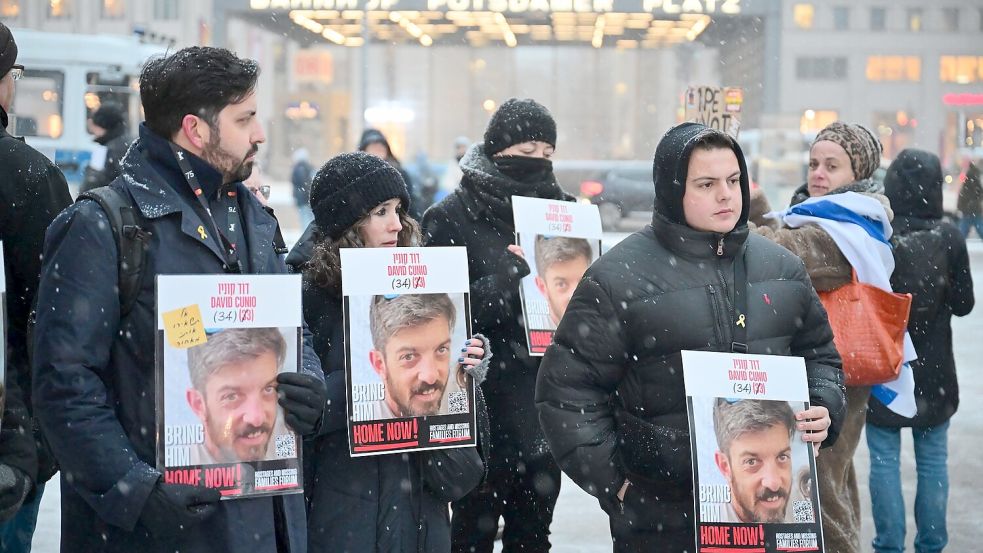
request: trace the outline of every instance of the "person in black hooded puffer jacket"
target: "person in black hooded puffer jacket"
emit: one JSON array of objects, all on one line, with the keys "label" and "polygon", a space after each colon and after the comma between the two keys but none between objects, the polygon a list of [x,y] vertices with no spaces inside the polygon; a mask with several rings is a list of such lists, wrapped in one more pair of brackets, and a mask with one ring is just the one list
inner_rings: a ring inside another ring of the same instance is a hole
[{"label": "person in black hooded puffer jacket", "polygon": [[511,195],[561,200],[573,200],[558,187],[550,159],[556,143],[556,124],[547,109],[533,100],[510,99],[502,104],[489,121],[483,143],[472,145],[460,163],[463,174],[460,188],[427,211],[422,221],[425,245],[468,247],[473,328],[487,336],[495,355],[483,386],[492,431],[487,479],[478,489],[454,504],[453,531],[454,552],[492,553],[499,518],[506,520],[502,538],[504,553],[519,551],[530,553],[550,551],[549,530],[560,486],[560,473],[536,420],[534,388],[541,358],[528,355],[519,290],[521,278],[531,271],[515,241]]},{"label": "person in black hooded puffer jacket", "polygon": [[948,487],[946,438],[949,421],[959,406],[959,394],[952,346],[951,317],[968,315],[974,306],[973,286],[965,240],[957,228],[943,220],[942,173],[939,158],[930,152],[906,148],[890,166],[884,180],[884,191],[894,211],[892,243],[896,267],[891,279],[892,289],[913,294],[913,302],[907,327],[919,357],[911,365],[914,373],[917,414],[912,418],[903,418],[875,400],[868,403],[866,436],[871,455],[870,488],[876,534],[873,545],[875,551],[902,551],[905,543],[905,513],[900,478],[901,428],[911,428],[918,476],[915,506],[917,530],[915,548],[919,551],[941,551],[947,543],[945,516]]},{"label": "person in black hooded puffer jacket", "polygon": [[[598,499],[609,516],[615,552],[696,552],[690,443],[680,350],[729,352],[739,335],[735,321],[745,320],[747,353],[804,357],[812,408],[800,414],[799,428],[812,432],[805,439],[827,447],[835,440],[844,402],[841,363],[826,315],[800,260],[784,248],[748,231],[749,183],[743,153],[729,136],[694,123],[683,123],[668,132],[656,150],[654,168],[656,199],[652,224],[622,241],[591,266],[577,288],[542,365],[535,395],[542,425],[555,457],[569,477]],[[734,307],[735,260],[742,255],[746,269],[747,312],[739,315]]]}]

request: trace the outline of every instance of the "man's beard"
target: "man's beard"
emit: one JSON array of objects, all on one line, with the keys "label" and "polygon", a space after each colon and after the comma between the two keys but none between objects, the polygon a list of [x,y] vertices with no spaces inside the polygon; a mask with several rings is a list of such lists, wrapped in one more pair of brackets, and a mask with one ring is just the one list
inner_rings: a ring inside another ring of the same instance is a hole
[{"label": "man's beard", "polygon": [[258,145],[254,144],[244,157],[240,159],[221,147],[218,130],[215,129],[202,151],[202,158],[223,174],[223,184],[243,181],[249,177],[253,168],[253,161],[247,161],[248,157],[258,152]]},{"label": "man's beard", "polygon": [[[214,452],[219,462],[234,462],[264,460],[273,431],[272,427],[267,425],[255,426],[247,424],[240,428],[234,430],[230,421],[218,428],[213,428],[211,415],[206,412],[208,419],[207,427],[212,431],[216,431],[216,436],[220,435],[224,439],[220,441],[212,440],[218,451]],[[236,438],[245,436],[259,430],[267,435],[267,440],[263,445],[250,447],[245,456],[241,456],[235,447]]]},{"label": "man's beard", "polygon": [[749,505],[744,505],[742,500],[741,505],[746,514],[750,514],[752,518],[749,522],[776,523],[784,522],[788,504],[788,499],[789,495],[788,490],[783,488],[775,491],[765,490],[755,495],[753,499],[756,501],[762,501],[775,496],[781,497],[785,500],[780,509],[776,510],[766,510],[762,509],[758,510],[754,509],[756,503]]},{"label": "man's beard", "polygon": [[[441,383],[435,383],[431,385],[423,384],[414,388],[407,399],[407,404],[404,405],[397,397],[393,397],[394,402],[400,411],[394,414],[400,417],[410,417],[434,415],[439,411],[446,383],[446,381]],[[432,389],[440,394],[435,396],[433,410],[430,412],[417,411],[412,404],[412,398],[416,395],[431,391]],[[389,391],[395,388],[388,386]]]}]

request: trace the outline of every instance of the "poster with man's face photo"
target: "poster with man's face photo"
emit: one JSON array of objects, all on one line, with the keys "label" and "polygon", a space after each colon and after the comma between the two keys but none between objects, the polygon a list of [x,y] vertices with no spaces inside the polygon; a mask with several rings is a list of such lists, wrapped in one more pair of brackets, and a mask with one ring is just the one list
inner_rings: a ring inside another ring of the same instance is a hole
[{"label": "poster with man's face photo", "polygon": [[[467,263],[463,248],[374,248],[342,250],[342,261],[350,437],[351,455],[376,455],[412,450],[474,445],[474,387],[462,364],[463,349],[470,336],[470,317],[468,299]],[[353,284],[347,284],[346,274],[352,274]]]},{"label": "poster with man's face photo", "polygon": [[351,333],[352,373],[353,403],[352,419],[356,422],[387,419],[468,413],[466,375],[458,362],[461,348],[467,337],[463,294],[393,294],[350,297],[347,304],[353,329]]},{"label": "poster with man's face photo", "polygon": [[776,523],[815,522],[815,506],[812,500],[812,482],[809,459],[811,447],[795,428],[795,415],[806,408],[805,403],[770,400],[694,397],[691,403],[698,450],[705,453],[698,458],[701,496],[701,520],[708,522],[749,523]]},{"label": "poster with man's face photo", "polygon": [[699,548],[717,548],[738,542],[744,547],[753,546],[767,552],[784,550],[821,551],[822,537],[813,447],[796,428],[796,414],[808,409],[808,391],[802,358],[703,352],[683,352],[693,463],[695,510]]},{"label": "poster with man's face photo", "polygon": [[225,275],[169,276],[158,276],[158,464],[166,481],[218,488],[226,498],[302,491],[299,437],[286,425],[283,410],[278,401],[278,374],[299,371],[301,354],[300,278],[293,275]]},{"label": "poster with man's face photo", "polygon": [[541,357],[552,342],[553,335],[565,313],[572,296],[588,267],[600,256],[602,232],[599,214],[596,206],[570,202],[513,196],[513,209],[516,228],[516,242],[522,249],[531,273],[522,279],[520,291],[528,346],[530,355]]}]

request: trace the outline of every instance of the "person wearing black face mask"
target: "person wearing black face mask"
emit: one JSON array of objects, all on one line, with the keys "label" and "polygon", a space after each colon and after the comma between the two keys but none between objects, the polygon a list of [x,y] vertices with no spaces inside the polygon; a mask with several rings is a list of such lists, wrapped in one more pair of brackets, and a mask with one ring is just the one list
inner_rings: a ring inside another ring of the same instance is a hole
[{"label": "person wearing black face mask", "polygon": [[454,551],[491,552],[500,517],[504,517],[503,553],[549,551],[549,530],[560,485],[560,473],[538,425],[533,396],[540,358],[528,356],[519,293],[520,279],[531,271],[520,248],[514,244],[514,226],[511,199],[513,195],[573,201],[557,184],[550,159],[556,144],[556,125],[547,108],[532,100],[511,99],[502,104],[489,121],[483,143],[473,144],[459,163],[463,174],[459,189],[428,210],[422,220],[425,245],[468,246],[473,328],[485,334],[496,353],[482,388],[486,396],[492,432],[491,444],[480,444],[488,471],[485,482],[468,496],[453,504],[452,535]]}]

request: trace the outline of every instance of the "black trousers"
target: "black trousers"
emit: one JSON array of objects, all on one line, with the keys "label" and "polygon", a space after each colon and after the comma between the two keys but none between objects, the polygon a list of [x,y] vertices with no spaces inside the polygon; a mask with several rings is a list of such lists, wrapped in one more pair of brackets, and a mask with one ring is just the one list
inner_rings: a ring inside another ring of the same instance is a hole
[{"label": "black trousers", "polygon": [[511,464],[491,466],[487,480],[470,494],[453,504],[452,531],[452,552],[457,553],[492,553],[499,519],[504,516],[503,553],[535,553],[550,551],[549,530],[560,488],[560,470],[551,455],[547,453],[526,461],[513,459]]},{"label": "black trousers", "polygon": [[610,527],[612,536],[614,553],[645,553],[652,552],[675,553],[693,553],[697,551],[693,515],[694,504],[692,499],[667,501],[658,499],[631,485],[626,494],[623,509],[610,514]]}]

